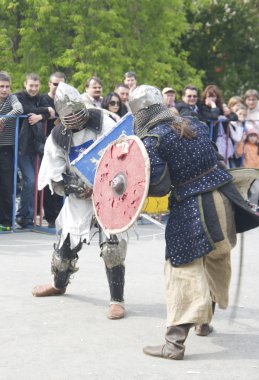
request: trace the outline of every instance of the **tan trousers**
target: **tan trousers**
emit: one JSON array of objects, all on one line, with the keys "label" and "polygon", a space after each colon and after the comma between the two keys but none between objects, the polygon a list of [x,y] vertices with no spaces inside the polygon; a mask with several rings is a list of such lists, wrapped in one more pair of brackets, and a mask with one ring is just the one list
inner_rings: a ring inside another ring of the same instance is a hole
[{"label": "tan trousers", "polygon": [[224,240],[215,244],[214,249],[209,254],[197,259],[190,263],[177,267],[173,267],[168,259],[165,265],[166,293],[167,313],[167,327],[171,326],[189,323],[197,324],[210,323],[212,316],[212,301],[216,302],[220,308],[226,308],[228,305],[228,297],[231,274],[230,251],[236,243],[236,235],[233,210],[231,204],[227,198],[217,191],[213,191],[213,196],[222,231],[224,236]]}]

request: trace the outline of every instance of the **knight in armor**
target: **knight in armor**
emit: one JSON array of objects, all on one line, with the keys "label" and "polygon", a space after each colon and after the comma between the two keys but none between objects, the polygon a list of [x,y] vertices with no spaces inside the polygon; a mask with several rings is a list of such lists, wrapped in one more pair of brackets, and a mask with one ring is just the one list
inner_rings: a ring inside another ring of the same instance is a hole
[{"label": "knight in armor", "polygon": [[[65,293],[71,277],[77,270],[78,254],[84,242],[89,243],[91,229],[93,225],[93,210],[91,197],[92,191],[71,169],[70,162],[76,158],[82,150],[87,148],[96,140],[106,133],[114,126],[115,122],[100,109],[87,109],[78,91],[68,84],[62,82],[58,85],[55,97],[55,107],[60,119],[59,124],[55,126],[47,140],[45,146],[44,154],[40,169],[38,186],[40,190],[48,185],[51,191],[66,197],[62,208],[56,220],[56,228],[59,233],[59,241],[54,247],[51,265],[51,271],[53,275],[53,283],[36,286],[31,293],[37,297],[61,295]],[[124,284],[125,268],[124,264],[127,245],[125,240],[113,235],[107,238],[99,227],[99,241],[101,256],[104,260],[111,298],[107,316],[111,319],[124,318]]]},{"label": "knight in armor", "polygon": [[151,167],[150,184],[151,194],[157,186],[162,195],[168,185],[168,177],[170,178],[169,215],[165,233],[166,245],[165,264],[167,317],[167,329],[165,337],[165,344],[158,346],[149,346],[144,348],[144,354],[158,357],[178,360],[183,359],[185,350],[184,343],[192,326],[197,335],[206,336],[212,331],[211,321],[215,306],[224,309],[228,307],[228,296],[231,271],[230,252],[236,243],[236,234],[259,226],[259,217],[251,210],[233,182],[232,175],[220,164],[214,147],[209,139],[206,127],[198,118],[173,116],[163,102],[162,94],[156,87],[141,85],[132,92],[129,102],[134,118],[134,133],[141,138],[149,155]]}]

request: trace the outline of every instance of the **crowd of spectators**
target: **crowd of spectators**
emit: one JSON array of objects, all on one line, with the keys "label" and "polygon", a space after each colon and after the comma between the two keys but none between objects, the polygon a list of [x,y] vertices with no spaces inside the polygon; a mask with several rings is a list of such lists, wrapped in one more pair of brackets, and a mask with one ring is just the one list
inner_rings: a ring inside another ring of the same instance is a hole
[{"label": "crowd of spectators", "polygon": [[[43,153],[45,140],[55,126],[55,120],[58,116],[55,111],[54,100],[56,89],[60,81],[65,81],[65,74],[58,72],[51,74],[48,81],[49,92],[45,94],[40,94],[41,80],[37,74],[27,74],[24,83],[24,90],[15,94],[11,94],[11,79],[8,73],[1,71],[0,76],[0,224],[5,227],[12,227],[13,191],[14,161],[15,127],[17,121],[9,116],[18,116],[22,114],[28,117],[20,118],[19,127],[19,157],[18,161],[22,187],[20,201],[16,215],[16,222],[22,229],[32,225],[35,214],[35,180],[37,167],[36,160],[40,160]],[[200,95],[198,89],[191,84],[184,87],[181,94],[177,94],[176,90],[169,84],[166,88],[161,88],[164,102],[173,114],[183,117],[195,117],[204,122],[204,126],[225,162],[226,166],[231,168],[243,166],[249,168],[259,168],[259,93],[253,89],[249,89],[241,96],[234,95],[225,103],[221,90],[215,85],[209,84]],[[103,84],[101,79],[95,76],[88,78],[85,83],[82,98],[87,108],[96,107],[100,108],[117,122],[130,110],[128,103],[129,94],[137,85],[137,76],[132,70],[124,74],[122,82],[118,84],[107,94],[103,95]],[[50,228],[55,226],[55,220],[62,206],[62,198],[56,195],[51,195],[49,189],[44,189],[44,212],[45,218]],[[259,186],[256,182],[254,186],[255,191],[251,200],[252,206],[258,209],[258,200]]]}]

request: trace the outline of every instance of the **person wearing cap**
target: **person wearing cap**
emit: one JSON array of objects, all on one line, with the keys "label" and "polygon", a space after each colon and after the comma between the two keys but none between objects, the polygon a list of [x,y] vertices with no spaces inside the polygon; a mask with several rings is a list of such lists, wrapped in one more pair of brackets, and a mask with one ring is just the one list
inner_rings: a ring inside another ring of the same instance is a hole
[{"label": "person wearing cap", "polygon": [[148,346],[143,349],[145,354],[157,357],[176,360],[184,359],[185,341],[191,327],[195,326],[196,335],[207,335],[213,331],[210,322],[216,304],[224,310],[228,305],[228,296],[231,272],[230,249],[236,245],[236,232],[243,232],[259,225],[259,216],[251,210],[233,183],[231,174],[218,163],[216,152],[202,123],[196,118],[184,118],[172,115],[164,103],[160,90],[152,86],[140,85],[130,95],[129,102],[134,119],[134,132],[143,142],[150,158],[150,188],[161,187],[165,178],[170,178],[169,215],[165,233],[166,246],[165,255],[166,300],[167,308],[167,327],[164,344],[157,346]]},{"label": "person wearing cap", "polygon": [[162,91],[162,95],[163,95],[164,102],[168,108],[175,107],[175,104],[176,92],[173,88],[169,87],[165,87]]}]

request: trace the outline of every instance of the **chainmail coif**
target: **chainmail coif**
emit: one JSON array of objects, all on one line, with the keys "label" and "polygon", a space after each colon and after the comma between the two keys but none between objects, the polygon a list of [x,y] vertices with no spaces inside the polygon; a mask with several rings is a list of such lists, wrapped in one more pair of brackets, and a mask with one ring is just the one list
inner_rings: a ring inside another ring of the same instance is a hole
[{"label": "chainmail coif", "polygon": [[166,123],[170,122],[172,126],[181,124],[184,120],[183,118],[178,116],[174,116],[167,107],[166,105],[160,104],[155,104],[151,106],[140,110],[134,115],[134,132],[138,137],[142,138],[146,136],[148,131],[154,126],[160,123]]}]

